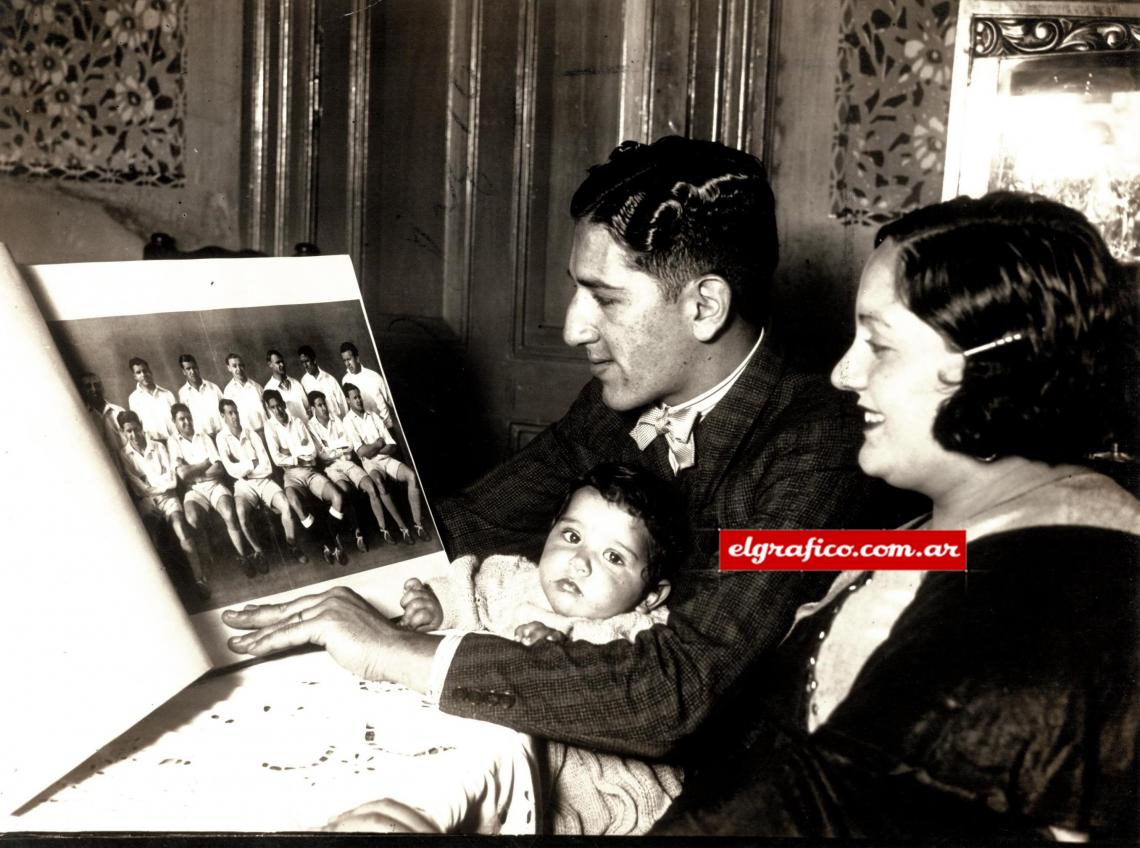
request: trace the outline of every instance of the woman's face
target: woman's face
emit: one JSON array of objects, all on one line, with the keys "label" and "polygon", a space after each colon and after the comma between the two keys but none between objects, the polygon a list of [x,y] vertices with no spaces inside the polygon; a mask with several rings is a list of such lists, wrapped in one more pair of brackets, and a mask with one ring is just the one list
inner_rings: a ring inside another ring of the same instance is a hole
[{"label": "woman's face", "polygon": [[955,382],[960,379],[965,358],[950,349],[942,337],[898,300],[896,293],[897,247],[887,241],[872,254],[862,273],[856,301],[856,334],[853,343],[832,371],[831,382],[839,389],[855,392],[864,417],[864,443],[859,454],[859,464],[866,474],[884,479],[893,486],[934,495],[951,481],[946,479],[959,455],[947,451],[935,441],[931,428],[941,403],[955,391]]}]

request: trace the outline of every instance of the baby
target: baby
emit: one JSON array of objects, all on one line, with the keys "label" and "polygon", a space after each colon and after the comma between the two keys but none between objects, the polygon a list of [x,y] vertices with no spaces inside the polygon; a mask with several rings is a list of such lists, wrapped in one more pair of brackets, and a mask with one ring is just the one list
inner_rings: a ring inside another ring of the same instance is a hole
[{"label": "baby", "polygon": [[[572,486],[556,516],[538,563],[515,555],[492,555],[479,564],[473,556],[455,560],[453,573],[428,585],[414,578],[406,582],[401,625],[418,630],[457,629],[487,631],[531,645],[544,641],[583,640],[600,644],[619,639],[634,640],[637,633],[667,621],[668,572],[681,553],[684,543],[682,514],[669,487],[648,471],[606,462],[594,468]],[[548,809],[555,833],[583,833],[593,835],[641,834],[647,831],[681,789],[679,769],[550,742],[547,746],[547,772],[552,778]]]}]

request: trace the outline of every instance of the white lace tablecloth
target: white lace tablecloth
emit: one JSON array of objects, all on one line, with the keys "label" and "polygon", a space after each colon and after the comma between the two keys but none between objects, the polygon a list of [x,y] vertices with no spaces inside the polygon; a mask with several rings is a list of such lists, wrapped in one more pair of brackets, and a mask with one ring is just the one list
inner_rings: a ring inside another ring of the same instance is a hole
[{"label": "white lace tablecloth", "polygon": [[[147,831],[280,832],[320,828],[331,818],[367,801],[391,796],[421,810],[442,829],[487,834],[535,834],[537,771],[529,737],[504,727],[447,715],[424,703],[418,693],[390,684],[364,682],[339,668],[321,651],[253,665],[197,682],[99,752],[39,797],[37,805],[3,821],[6,831]],[[84,699],[100,693],[76,693],[76,720],[81,720]]]}]

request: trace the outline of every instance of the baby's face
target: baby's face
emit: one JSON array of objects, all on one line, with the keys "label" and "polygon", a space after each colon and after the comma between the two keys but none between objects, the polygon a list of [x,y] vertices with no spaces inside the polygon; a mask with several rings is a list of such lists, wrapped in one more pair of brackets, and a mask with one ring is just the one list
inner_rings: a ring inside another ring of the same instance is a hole
[{"label": "baby's face", "polygon": [[642,520],[605,500],[595,488],[587,487],[575,492],[565,512],[548,535],[539,564],[539,576],[543,590],[554,611],[564,616],[601,619],[633,610],[645,593],[649,545],[649,537]]}]

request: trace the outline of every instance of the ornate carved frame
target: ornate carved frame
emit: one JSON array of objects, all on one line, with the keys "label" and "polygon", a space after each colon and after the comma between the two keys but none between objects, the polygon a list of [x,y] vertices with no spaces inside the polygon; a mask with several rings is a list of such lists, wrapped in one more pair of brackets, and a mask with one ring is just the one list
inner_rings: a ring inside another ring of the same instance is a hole
[{"label": "ornate carved frame", "polygon": [[1140,65],[1140,2],[1055,2],[1043,0],[960,0],[949,119],[943,197],[984,193],[995,163],[979,153],[986,147],[978,138],[999,133],[997,127],[987,127],[986,115],[1001,107],[997,91],[998,67],[1002,61],[1062,54],[1104,55],[1117,62],[1122,53]]}]

